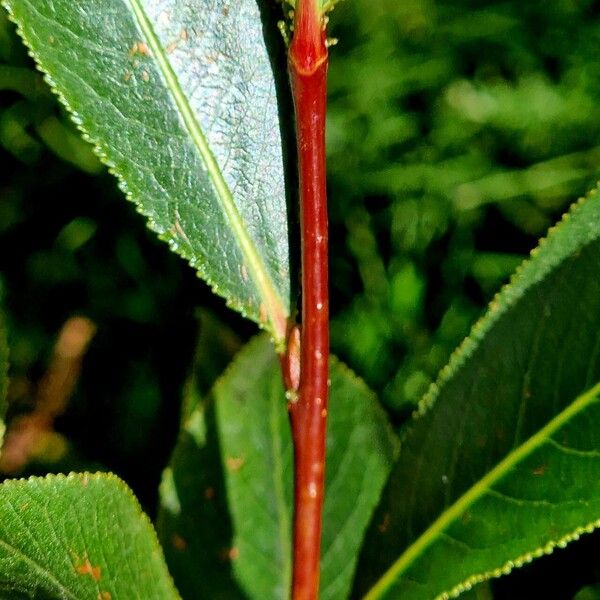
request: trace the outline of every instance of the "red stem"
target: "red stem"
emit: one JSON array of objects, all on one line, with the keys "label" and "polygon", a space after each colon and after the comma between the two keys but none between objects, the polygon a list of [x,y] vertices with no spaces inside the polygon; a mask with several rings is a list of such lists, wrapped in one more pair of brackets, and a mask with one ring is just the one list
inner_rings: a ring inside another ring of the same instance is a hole
[{"label": "red stem", "polygon": [[[321,529],[324,488],[326,431],[328,392],[329,324],[328,279],[328,229],[325,160],[325,126],[328,58],[324,26],[317,0],[297,0],[293,36],[289,51],[289,69],[295,106],[299,170],[300,198],[302,289],[302,322],[300,338],[300,366],[298,398],[290,402],[290,415],[294,448],[295,470],[295,499],[292,600],[314,600],[318,597]],[[287,367],[283,370],[289,385],[289,365],[298,360],[292,354],[297,345],[289,344]]]}]

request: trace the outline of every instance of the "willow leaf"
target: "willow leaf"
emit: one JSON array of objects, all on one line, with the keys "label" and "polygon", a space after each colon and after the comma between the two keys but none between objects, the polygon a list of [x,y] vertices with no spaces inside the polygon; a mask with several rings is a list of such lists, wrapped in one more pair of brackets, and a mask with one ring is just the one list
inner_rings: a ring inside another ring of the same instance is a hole
[{"label": "willow leaf", "polygon": [[[293,474],[292,442],[277,356],[263,335],[249,343],[217,382],[208,398],[202,398],[195,385],[189,386],[182,431],[171,464],[163,479],[159,532],[174,576],[184,598],[248,598],[264,600],[288,600],[291,575],[292,478]],[[325,600],[343,600],[348,597],[361,541],[390,469],[397,449],[397,442],[372,392],[341,363],[335,360],[331,364],[331,392],[327,443],[326,496],[324,509],[320,599]]]},{"label": "willow leaf", "polygon": [[289,274],[287,220],[281,140],[274,78],[263,34],[263,25],[257,0],[237,0],[234,7],[226,0],[3,0],[35,60],[85,136],[119,180],[122,188],[147,218],[150,226],[196,268],[201,276],[236,309],[268,328],[277,342],[282,343],[289,306]]},{"label": "willow leaf", "polygon": [[129,489],[116,476],[103,474],[71,474],[24,480],[10,480],[0,484],[0,596],[4,598],[53,598],[65,600],[91,598],[102,600],[125,598],[136,599],[176,600],[179,596],[172,584],[154,530]]},{"label": "willow leaf", "polygon": [[600,523],[600,293],[600,199],[597,191],[576,205],[517,272],[512,281],[491,304],[490,309],[456,353],[422,403],[416,420],[409,426],[403,440],[401,452],[363,550],[356,592],[367,593],[368,598],[434,599],[451,597],[492,576],[499,576],[598,527]]}]

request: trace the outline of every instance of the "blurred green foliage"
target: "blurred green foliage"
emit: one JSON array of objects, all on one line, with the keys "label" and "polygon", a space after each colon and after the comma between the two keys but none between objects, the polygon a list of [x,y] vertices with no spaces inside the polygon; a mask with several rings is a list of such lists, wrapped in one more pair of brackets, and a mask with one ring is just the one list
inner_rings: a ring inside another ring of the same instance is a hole
[{"label": "blurred green foliage", "polygon": [[333,346],[373,387],[381,389],[388,408],[399,410],[414,405],[484,305],[569,203],[592,187],[600,171],[600,64],[597,52],[600,30],[598,2],[569,0],[552,1],[410,0],[353,0],[340,4],[332,18],[333,35],[341,41],[332,53],[330,77],[329,164],[334,245],[332,251],[334,299]]},{"label": "blurred green foliage", "polygon": [[160,471],[172,447],[178,423],[181,382],[186,374],[194,342],[194,303],[210,296],[191,271],[160,243],[118,191],[112,177],[107,174],[48,89],[2,11],[0,15],[0,291],[7,313],[11,352],[11,387],[9,393],[12,415],[29,412],[35,403],[40,381],[48,366],[57,334],[69,316],[81,314],[93,320],[99,328],[85,361],[78,391],[57,426],[70,442],[70,451],[59,464],[32,466],[33,472],[103,466],[117,472],[133,483],[145,504],[154,504]]},{"label": "blurred green foliage", "polygon": [[[331,34],[341,41],[331,53],[328,147],[331,226],[332,348],[380,394],[399,425],[499,287],[565,208],[594,184],[600,171],[600,2],[589,0],[489,0],[348,0],[334,9]],[[76,396],[58,426],[74,450],[67,465],[53,465],[55,470],[78,464],[100,464],[122,475],[151,510],[160,473],[174,442],[182,384],[192,358],[196,325],[194,309],[201,305],[212,323],[226,322],[240,339],[248,338],[255,330],[216,300],[190,269],[147,231],[143,221],[125,201],[44,84],[4,16],[0,17],[0,288],[7,309],[10,331],[13,414],[29,410],[60,326],[73,314],[88,315],[99,327],[86,360]],[[527,577],[544,577],[564,564],[573,571],[572,582],[593,583],[595,566],[578,559],[575,549],[509,578],[495,586],[495,597],[525,598],[514,591],[529,586]],[[590,537],[585,553],[599,545]]]}]

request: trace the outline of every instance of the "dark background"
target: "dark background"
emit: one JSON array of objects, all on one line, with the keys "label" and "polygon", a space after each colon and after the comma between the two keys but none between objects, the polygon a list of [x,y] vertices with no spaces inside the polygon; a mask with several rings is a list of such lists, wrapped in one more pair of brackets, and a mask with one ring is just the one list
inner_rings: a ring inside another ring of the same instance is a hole
[{"label": "dark background", "polygon": [[[331,33],[341,41],[331,52],[328,155],[331,226],[332,349],[376,390],[398,427],[497,290],[571,202],[594,186],[600,170],[600,3],[589,0],[539,0],[492,2],[457,0],[345,0],[331,15]],[[88,317],[98,327],[67,408],[55,423],[59,452],[41,453],[19,474],[76,469],[109,469],[124,477],[151,515],[155,511],[157,487],[177,432],[181,391],[194,352],[199,310],[214,323],[223,323],[243,341],[255,333],[255,328],[225,308],[187,266],[154,237],[83,142],[40,78],[3,15],[0,21],[0,286],[11,344],[10,418],[32,411],[40,381],[48,367],[59,330],[74,314]],[[600,581],[600,536],[592,535],[478,591],[483,598],[572,598],[582,587]]]}]

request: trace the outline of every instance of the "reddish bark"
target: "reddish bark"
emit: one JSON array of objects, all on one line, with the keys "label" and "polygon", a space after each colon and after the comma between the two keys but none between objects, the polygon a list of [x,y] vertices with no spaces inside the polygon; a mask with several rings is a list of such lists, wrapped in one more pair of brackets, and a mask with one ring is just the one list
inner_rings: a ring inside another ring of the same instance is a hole
[{"label": "reddish bark", "polygon": [[[318,596],[322,509],[324,493],[325,451],[328,394],[329,330],[328,273],[328,229],[325,160],[325,127],[328,56],[325,31],[318,0],[297,0],[293,37],[289,50],[289,69],[295,106],[300,189],[302,295],[302,321],[300,339],[300,373],[297,397],[290,402],[290,415],[294,447],[295,469],[295,497],[292,600],[315,600]],[[289,366],[294,362],[294,355],[288,355],[287,382],[291,384]],[[290,344],[291,352],[297,351],[297,345]]]}]

